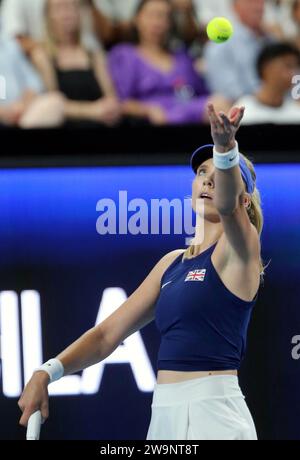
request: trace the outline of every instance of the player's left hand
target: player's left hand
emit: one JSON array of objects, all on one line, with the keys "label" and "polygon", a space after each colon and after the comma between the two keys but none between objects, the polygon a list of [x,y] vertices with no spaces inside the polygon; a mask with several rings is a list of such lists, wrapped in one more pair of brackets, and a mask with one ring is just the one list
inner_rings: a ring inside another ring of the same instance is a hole
[{"label": "player's left hand", "polygon": [[234,107],[229,111],[228,116],[223,112],[216,113],[215,109],[213,104],[209,103],[208,106],[208,114],[210,122],[211,128],[211,133],[216,150],[220,153],[224,153],[234,148],[235,146],[235,136],[240,126],[240,124],[244,115],[245,107]]}]

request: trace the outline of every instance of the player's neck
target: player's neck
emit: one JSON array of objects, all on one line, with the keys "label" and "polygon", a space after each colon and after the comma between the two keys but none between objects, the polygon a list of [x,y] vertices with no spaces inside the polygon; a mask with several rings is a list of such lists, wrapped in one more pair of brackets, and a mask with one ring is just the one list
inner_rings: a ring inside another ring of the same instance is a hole
[{"label": "player's neck", "polygon": [[[197,248],[197,253],[201,253],[207,249],[214,245],[215,242],[219,240],[223,232],[222,224],[214,223],[204,220],[204,224],[202,221],[203,228],[200,226],[196,227],[195,237],[193,243]],[[194,254],[195,256],[198,254]]]}]

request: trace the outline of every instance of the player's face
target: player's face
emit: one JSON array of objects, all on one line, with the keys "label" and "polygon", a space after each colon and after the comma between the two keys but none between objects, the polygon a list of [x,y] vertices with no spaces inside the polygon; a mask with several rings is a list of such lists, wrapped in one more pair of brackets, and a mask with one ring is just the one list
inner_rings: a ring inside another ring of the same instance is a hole
[{"label": "player's face", "polygon": [[[215,168],[213,163],[213,159],[208,159],[200,165],[197,169],[197,173],[193,182],[192,193],[192,206],[194,211],[201,215],[201,205],[204,205],[204,218],[218,222],[220,221],[219,216],[217,211],[214,205],[215,181]],[[200,208],[196,207],[198,202],[200,204]]]},{"label": "player's face", "polygon": [[[215,192],[215,168],[212,157],[201,164],[197,169],[197,173],[193,182],[192,193],[192,207],[194,211],[202,217],[212,222],[220,222],[220,216],[214,204]],[[246,192],[246,188],[244,188],[243,200],[243,204],[247,209],[251,201],[251,196]],[[204,214],[201,213],[204,208]],[[201,205],[205,205],[203,209]],[[200,207],[197,206],[200,202]]]}]

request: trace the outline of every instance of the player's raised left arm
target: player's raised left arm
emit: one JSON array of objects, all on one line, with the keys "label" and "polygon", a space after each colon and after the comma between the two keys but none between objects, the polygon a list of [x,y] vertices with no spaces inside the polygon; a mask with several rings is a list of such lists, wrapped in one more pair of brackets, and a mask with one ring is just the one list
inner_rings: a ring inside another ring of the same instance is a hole
[{"label": "player's raised left arm", "polygon": [[[225,237],[230,248],[240,259],[246,263],[259,256],[259,237],[256,229],[250,221],[246,208],[250,205],[251,197],[247,192],[242,177],[239,164],[229,169],[223,169],[215,168],[215,186],[214,203],[219,213],[224,229]],[[225,154],[236,147],[236,135],[243,117],[245,108],[243,107],[235,107],[229,112],[228,116],[221,112],[217,114],[212,104],[208,104],[208,111],[211,127],[211,132],[216,151],[221,154]]]}]

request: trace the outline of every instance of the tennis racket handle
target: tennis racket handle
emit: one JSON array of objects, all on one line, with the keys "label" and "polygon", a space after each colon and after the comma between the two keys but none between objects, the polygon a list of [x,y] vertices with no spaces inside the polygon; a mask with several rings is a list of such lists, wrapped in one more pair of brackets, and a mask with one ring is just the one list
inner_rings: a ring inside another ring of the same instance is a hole
[{"label": "tennis racket handle", "polygon": [[26,438],[28,440],[39,440],[40,435],[41,423],[42,422],[41,411],[38,410],[30,416],[29,421],[28,419]]}]

